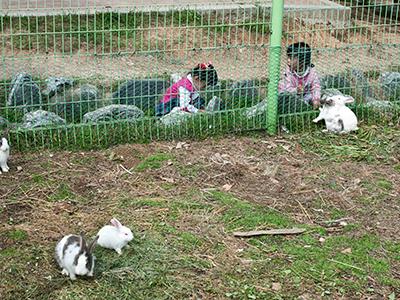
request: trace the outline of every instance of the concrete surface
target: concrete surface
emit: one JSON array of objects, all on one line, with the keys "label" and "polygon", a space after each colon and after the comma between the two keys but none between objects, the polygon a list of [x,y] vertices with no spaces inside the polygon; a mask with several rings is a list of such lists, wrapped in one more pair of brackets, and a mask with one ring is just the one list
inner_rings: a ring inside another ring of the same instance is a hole
[{"label": "concrete surface", "polygon": [[[83,14],[91,14],[97,12],[116,11],[120,12],[137,11],[167,11],[173,8],[188,9],[193,9],[207,11],[223,10],[225,11],[241,9],[253,9],[257,7],[270,8],[272,5],[272,0],[257,1],[251,0],[183,0],[179,1],[173,0],[0,0],[0,15],[17,16],[33,16],[54,15],[66,13]],[[337,4],[331,1],[325,0],[285,0],[285,9],[290,10],[313,11],[313,15],[326,12],[349,11],[349,8]]]}]

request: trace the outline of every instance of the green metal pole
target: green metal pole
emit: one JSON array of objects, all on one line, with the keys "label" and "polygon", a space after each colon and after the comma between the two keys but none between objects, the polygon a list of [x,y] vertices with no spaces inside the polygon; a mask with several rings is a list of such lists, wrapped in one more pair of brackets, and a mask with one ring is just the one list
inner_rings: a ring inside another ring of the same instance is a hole
[{"label": "green metal pole", "polygon": [[284,0],[272,0],[272,32],[270,41],[269,58],[269,81],[268,88],[267,111],[267,132],[270,134],[277,134],[278,110],[277,111],[278,104],[278,86],[280,75],[281,42],[282,38],[282,28],[284,5]]}]

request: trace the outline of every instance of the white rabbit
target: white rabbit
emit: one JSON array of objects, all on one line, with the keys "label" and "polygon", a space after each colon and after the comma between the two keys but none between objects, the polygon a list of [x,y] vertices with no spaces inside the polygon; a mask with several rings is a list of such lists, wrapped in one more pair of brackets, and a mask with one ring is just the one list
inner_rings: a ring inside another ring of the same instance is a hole
[{"label": "white rabbit", "polygon": [[101,228],[98,233],[99,238],[97,243],[104,248],[113,249],[120,255],[122,253],[121,249],[127,245],[129,241],[133,240],[133,235],[131,231],[128,227],[123,226],[117,219],[114,218],[109,222],[113,225],[107,225]]},{"label": "white rabbit", "polygon": [[353,98],[349,96],[339,95],[333,95],[335,96],[330,96],[325,99],[321,99],[322,108],[320,108],[320,115],[312,121],[316,123],[322,120],[325,120],[326,127],[326,131],[337,133],[349,133],[347,132],[358,130],[357,124],[358,124],[357,118],[353,111],[350,108],[346,107],[346,103],[350,103],[355,102]]},{"label": "white rabbit", "polygon": [[2,138],[0,141],[0,175],[2,172],[8,172],[9,170],[7,163],[10,153],[10,147],[6,138]]},{"label": "white rabbit", "polygon": [[83,236],[73,235],[72,234],[63,237],[57,244],[55,250],[55,258],[62,270],[62,275],[69,275],[71,280],[75,280],[77,275],[82,275],[93,276],[94,264],[95,257],[92,254],[98,238],[97,236],[88,246]]}]

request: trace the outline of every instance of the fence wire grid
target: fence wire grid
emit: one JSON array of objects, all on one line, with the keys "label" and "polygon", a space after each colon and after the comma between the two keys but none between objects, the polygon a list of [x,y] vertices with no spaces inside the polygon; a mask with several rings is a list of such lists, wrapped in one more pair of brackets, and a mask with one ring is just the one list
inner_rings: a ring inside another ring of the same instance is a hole
[{"label": "fence wire grid", "polygon": [[[20,150],[36,148],[94,148],[120,143],[210,136],[222,133],[239,133],[244,131],[266,129],[270,123],[278,129],[293,132],[300,130],[320,130],[324,125],[311,122],[319,112],[312,106],[298,99],[299,95],[278,90],[278,82],[269,82],[270,74],[276,72],[282,81],[287,65],[286,48],[295,42],[304,42],[311,46],[311,62],[319,80],[322,95],[341,93],[352,96],[356,101],[351,107],[361,122],[398,122],[400,101],[400,11],[398,1],[368,0],[295,0],[285,1],[283,12],[282,33],[276,55],[272,55],[271,35],[274,24],[271,13],[272,6],[281,1],[123,1],[7,0],[0,3],[1,80],[0,85],[0,124],[13,146]],[[157,110],[168,88],[199,64],[211,62],[218,75],[218,83],[200,89],[196,113],[177,109],[161,117]],[[269,100],[272,92],[277,98],[277,105]]]}]

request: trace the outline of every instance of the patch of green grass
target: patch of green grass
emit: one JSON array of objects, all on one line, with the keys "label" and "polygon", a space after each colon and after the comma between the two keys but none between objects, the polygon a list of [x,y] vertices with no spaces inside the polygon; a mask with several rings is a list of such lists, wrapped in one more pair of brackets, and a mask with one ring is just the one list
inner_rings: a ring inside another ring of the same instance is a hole
[{"label": "patch of green grass", "polygon": [[26,231],[20,229],[16,229],[7,232],[7,237],[15,241],[22,241],[27,239],[28,235]]},{"label": "patch of green grass", "polygon": [[147,157],[141,162],[136,166],[135,170],[141,172],[147,170],[153,170],[161,168],[164,162],[173,159],[173,157],[171,154],[161,153],[156,153],[158,154],[151,155]]},{"label": "patch of green grass", "polygon": [[386,179],[382,178],[381,178],[377,180],[376,185],[380,188],[384,190],[389,191],[393,189],[393,183],[390,181]]},{"label": "patch of green grass", "polygon": [[124,198],[119,201],[120,206],[123,207],[127,207],[132,206],[140,208],[143,207],[143,208],[150,207],[166,207],[168,206],[168,202],[164,199],[160,198]]},{"label": "patch of green grass", "polygon": [[61,183],[55,191],[56,192],[52,193],[48,199],[52,202],[56,202],[68,200],[76,200],[77,196],[71,189],[68,184],[64,183]]},{"label": "patch of green grass", "polygon": [[32,174],[31,177],[33,182],[37,184],[42,184],[46,182],[47,180],[43,175],[39,174]]},{"label": "patch of green grass", "polygon": [[178,167],[178,172],[179,172],[181,176],[189,178],[194,178],[198,177],[199,173],[205,168],[202,165],[198,164],[189,164],[191,165],[185,164],[180,164]]},{"label": "patch of green grass", "polygon": [[[368,276],[371,276],[380,282],[396,287],[400,285],[400,280],[391,281],[390,262],[388,257],[377,255],[376,251],[382,247],[388,251],[395,250],[398,246],[383,243],[375,236],[371,235],[367,235],[357,238],[341,236],[335,236],[327,237],[324,243],[320,244],[316,238],[308,234],[304,234],[295,239],[269,238],[263,243],[254,243],[255,246],[271,253],[276,252],[291,257],[291,263],[285,266],[285,281],[294,282],[299,281],[300,277],[302,282],[307,281],[313,282],[312,285],[328,293],[332,293],[340,291],[345,294],[363,290],[368,281]],[[350,276],[352,278],[351,282],[347,281]]]},{"label": "patch of green grass", "polygon": [[287,227],[293,224],[291,220],[285,216],[274,211],[259,205],[241,200],[238,199],[228,193],[220,192],[212,192],[212,199],[227,208],[221,213],[220,220],[224,223],[226,228],[230,231],[237,230],[253,230],[261,227],[265,228],[272,227],[274,228]]},{"label": "patch of green grass", "polygon": [[369,163],[380,161],[389,161],[394,154],[397,153],[397,145],[393,138],[400,136],[397,129],[384,126],[371,126],[369,127],[361,128],[358,132],[346,135],[326,134],[319,132],[315,132],[308,134],[303,134],[299,140],[300,144],[304,150],[315,154],[326,159],[340,162],[348,160],[361,161]]},{"label": "patch of green grass", "polygon": [[343,218],[346,216],[347,212],[343,210],[337,209],[332,209],[331,212],[331,219],[334,220],[338,219]]},{"label": "patch of green grass", "polygon": [[192,233],[188,232],[184,231],[186,232],[181,232],[178,237],[179,243],[186,251],[193,250],[197,248],[202,245],[202,243],[201,239]]}]

